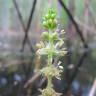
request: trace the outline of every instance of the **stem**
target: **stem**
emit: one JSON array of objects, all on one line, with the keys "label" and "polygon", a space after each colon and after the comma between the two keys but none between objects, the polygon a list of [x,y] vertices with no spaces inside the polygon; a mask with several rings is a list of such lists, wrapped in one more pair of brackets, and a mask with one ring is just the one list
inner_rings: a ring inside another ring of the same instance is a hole
[{"label": "stem", "polygon": [[[49,45],[50,49],[49,47],[50,51],[49,50],[50,53],[48,55],[48,66],[51,67],[52,63],[53,56],[53,52],[50,52],[54,50],[53,49],[54,45],[52,39],[51,41],[49,37]],[[48,83],[47,87],[52,87],[52,76],[48,75],[47,77],[48,81]],[[52,33],[50,29],[49,32],[50,35]]]},{"label": "stem", "polygon": [[52,88],[53,87],[52,82],[52,76],[48,76],[47,79],[48,77],[48,83],[47,87],[51,87]]},{"label": "stem", "polygon": [[[51,51],[48,55],[48,65],[50,66],[52,64],[53,54]],[[50,51],[53,50],[53,45],[54,47],[52,40],[51,41],[49,37],[49,43],[50,49],[49,47]],[[50,35],[52,33],[50,29],[49,32]]]},{"label": "stem", "polygon": [[50,53],[48,56],[48,65],[49,67],[52,63],[52,55]]}]

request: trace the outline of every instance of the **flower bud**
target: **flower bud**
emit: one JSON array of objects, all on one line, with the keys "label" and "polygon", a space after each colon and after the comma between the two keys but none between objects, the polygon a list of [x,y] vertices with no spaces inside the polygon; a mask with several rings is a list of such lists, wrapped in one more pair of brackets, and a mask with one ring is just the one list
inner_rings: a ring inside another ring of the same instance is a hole
[{"label": "flower bud", "polygon": [[57,16],[56,15],[55,13],[51,15],[51,19],[53,19]]},{"label": "flower bud", "polygon": [[65,34],[65,31],[63,30],[61,30],[61,34]]},{"label": "flower bud", "polygon": [[43,26],[46,28],[48,28],[47,22],[45,21],[43,21]]},{"label": "flower bud", "polygon": [[50,19],[50,15],[48,14],[46,14],[45,17],[45,19]]},{"label": "flower bud", "polygon": [[49,18],[48,23],[51,24],[53,23],[51,18],[50,20]]},{"label": "flower bud", "polygon": [[48,32],[43,32],[41,37],[43,38],[41,39],[48,40],[49,39],[49,35]]},{"label": "flower bud", "polygon": [[57,20],[55,19],[52,24],[52,27],[53,29],[57,27]]},{"label": "flower bud", "polygon": [[63,69],[63,66],[59,66],[60,69]]},{"label": "flower bud", "polygon": [[58,39],[58,35],[56,31],[55,33],[52,34],[52,38],[53,40],[57,40]]}]

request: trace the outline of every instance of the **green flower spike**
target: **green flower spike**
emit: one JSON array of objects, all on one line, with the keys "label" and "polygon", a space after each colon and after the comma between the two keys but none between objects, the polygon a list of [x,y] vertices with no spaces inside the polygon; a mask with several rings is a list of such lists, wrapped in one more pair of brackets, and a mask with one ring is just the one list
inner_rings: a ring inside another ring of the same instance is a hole
[{"label": "green flower spike", "polygon": [[58,63],[56,68],[54,64],[52,64],[52,62],[53,58],[57,57],[64,56],[67,52],[65,48],[61,48],[64,43],[64,38],[61,38],[60,35],[61,34],[65,33],[64,32],[64,30],[62,30],[60,34],[57,31],[54,31],[54,28],[55,30],[57,26],[56,13],[54,10],[55,9],[49,9],[48,13],[43,17],[43,23],[44,29],[45,27],[48,31],[47,32],[43,32],[41,36],[42,40],[41,42],[36,45],[38,47],[37,54],[37,55],[42,56],[48,57],[47,58],[47,63],[46,67],[42,68],[40,71],[40,72],[42,75],[47,77],[48,83],[46,88],[42,90],[40,90],[41,94],[40,96],[61,96],[61,93],[57,93],[53,88],[52,80],[54,76],[55,77],[58,78],[56,79],[60,78],[60,74],[63,70],[63,67],[61,66],[60,65],[61,62],[59,60],[59,63]]},{"label": "green flower spike", "polygon": [[54,9],[49,9],[48,14],[46,14],[43,18],[43,25],[46,29],[50,29],[51,30],[55,28],[56,28],[57,24],[56,15],[56,11],[55,13]]}]

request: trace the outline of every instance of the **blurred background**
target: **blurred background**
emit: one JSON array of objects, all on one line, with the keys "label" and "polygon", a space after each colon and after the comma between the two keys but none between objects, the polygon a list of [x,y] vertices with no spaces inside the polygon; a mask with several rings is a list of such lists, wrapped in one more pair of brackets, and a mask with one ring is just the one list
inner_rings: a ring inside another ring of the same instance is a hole
[{"label": "blurred background", "polygon": [[44,88],[45,85],[46,87],[46,80],[42,76],[38,76],[38,74],[35,74],[35,70],[41,68],[42,64],[46,63],[43,57],[41,61],[35,56],[36,49],[35,45],[41,40],[40,35],[44,30],[42,26],[42,17],[47,11],[50,6],[56,9],[57,13],[58,25],[59,30],[60,30],[64,29],[66,33],[65,36],[65,45],[68,51],[68,54],[64,57],[63,57],[59,59],[63,62],[62,64],[64,67],[64,71],[61,76],[62,80],[56,80],[58,79],[53,80],[54,82],[54,88],[59,92],[63,93],[63,95],[61,96],[96,96],[96,79],[95,81],[96,75],[96,0],[0,0],[0,96],[38,96],[39,92],[38,93],[38,88]]}]

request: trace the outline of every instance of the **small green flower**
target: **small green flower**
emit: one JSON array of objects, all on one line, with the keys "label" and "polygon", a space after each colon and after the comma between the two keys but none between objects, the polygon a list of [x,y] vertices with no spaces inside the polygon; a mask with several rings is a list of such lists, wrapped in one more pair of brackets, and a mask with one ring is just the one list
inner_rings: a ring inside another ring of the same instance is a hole
[{"label": "small green flower", "polygon": [[[56,77],[60,77],[60,72],[61,74],[62,70],[57,68],[52,65],[47,67],[46,67],[41,70],[41,74],[42,73],[46,76]],[[54,74],[53,75],[53,73],[54,73]]]}]

